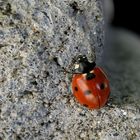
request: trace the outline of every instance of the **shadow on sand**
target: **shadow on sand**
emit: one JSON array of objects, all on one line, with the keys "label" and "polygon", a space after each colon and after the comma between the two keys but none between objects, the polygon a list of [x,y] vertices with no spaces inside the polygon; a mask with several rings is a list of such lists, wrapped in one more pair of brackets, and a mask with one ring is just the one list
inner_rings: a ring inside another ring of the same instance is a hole
[{"label": "shadow on sand", "polygon": [[132,105],[140,107],[140,38],[128,32],[120,30],[114,30],[112,29],[107,35],[107,40],[101,64],[102,66],[105,70],[108,76],[110,81],[111,91],[110,101],[112,104],[121,105]]}]

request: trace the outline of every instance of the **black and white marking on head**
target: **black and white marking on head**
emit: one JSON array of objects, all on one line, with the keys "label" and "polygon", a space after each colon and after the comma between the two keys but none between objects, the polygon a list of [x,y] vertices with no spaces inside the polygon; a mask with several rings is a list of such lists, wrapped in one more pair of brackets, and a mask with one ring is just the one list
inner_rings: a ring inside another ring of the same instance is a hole
[{"label": "black and white marking on head", "polygon": [[79,68],[79,64],[75,64],[75,69],[78,69]]},{"label": "black and white marking on head", "polygon": [[75,67],[74,67],[76,72],[83,73],[87,73],[94,69],[95,65],[96,65],[95,62],[89,62],[86,56],[85,55],[81,56],[83,55],[79,55],[75,61]]}]

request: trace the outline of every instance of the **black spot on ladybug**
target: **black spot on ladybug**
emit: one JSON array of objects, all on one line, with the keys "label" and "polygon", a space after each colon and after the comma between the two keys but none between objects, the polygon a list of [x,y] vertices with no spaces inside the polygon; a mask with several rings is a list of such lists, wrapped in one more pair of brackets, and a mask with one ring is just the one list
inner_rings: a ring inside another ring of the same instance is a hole
[{"label": "black spot on ladybug", "polygon": [[95,78],[97,76],[93,73],[87,73],[86,76],[86,80],[91,80]]},{"label": "black spot on ladybug", "polygon": [[103,82],[100,86],[100,90],[101,88],[103,90],[105,87],[104,83]]},{"label": "black spot on ladybug", "polygon": [[78,89],[79,88],[75,87],[75,91],[78,91]]},{"label": "black spot on ladybug", "polygon": [[83,93],[86,95],[90,95],[92,92],[89,90],[88,90]]}]

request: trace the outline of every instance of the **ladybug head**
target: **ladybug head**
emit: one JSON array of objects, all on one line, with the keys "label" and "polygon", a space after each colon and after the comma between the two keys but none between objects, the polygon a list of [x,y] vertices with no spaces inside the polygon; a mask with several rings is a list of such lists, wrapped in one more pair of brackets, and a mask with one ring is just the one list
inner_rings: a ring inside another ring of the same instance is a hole
[{"label": "ladybug head", "polygon": [[74,73],[88,73],[92,70],[93,70],[96,64],[95,62],[89,62],[86,56],[85,55],[81,56],[83,55],[79,55],[76,59],[75,64],[74,62],[75,66],[74,69]]}]

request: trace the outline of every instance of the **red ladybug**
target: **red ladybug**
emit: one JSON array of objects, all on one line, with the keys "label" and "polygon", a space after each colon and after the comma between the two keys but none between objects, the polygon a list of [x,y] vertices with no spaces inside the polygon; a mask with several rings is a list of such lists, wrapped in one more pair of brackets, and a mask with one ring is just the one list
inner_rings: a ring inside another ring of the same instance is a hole
[{"label": "red ladybug", "polygon": [[103,71],[100,67],[95,67],[95,63],[89,63],[85,58],[84,56],[84,60],[82,56],[82,59],[79,59],[80,64],[76,66],[76,68],[81,70],[81,74],[80,72],[73,75],[72,82],[72,90],[74,95],[79,102],[80,103],[85,106],[86,106],[91,109],[97,109],[103,107],[106,103],[109,97],[110,93],[109,81],[107,77]]}]

